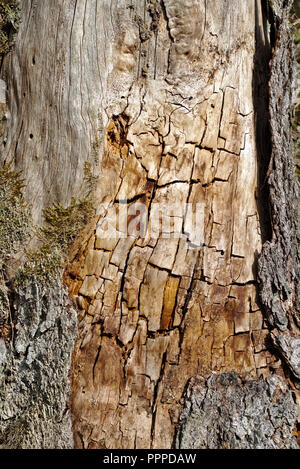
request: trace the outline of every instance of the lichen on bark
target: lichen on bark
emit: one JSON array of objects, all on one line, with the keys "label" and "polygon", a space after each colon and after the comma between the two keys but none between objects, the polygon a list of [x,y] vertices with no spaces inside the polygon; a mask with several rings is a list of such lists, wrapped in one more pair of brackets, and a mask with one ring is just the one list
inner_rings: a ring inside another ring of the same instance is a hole
[{"label": "lichen on bark", "polygon": [[298,449],[297,442],[293,435],[297,417],[297,407],[293,400],[291,392],[283,379],[277,376],[270,376],[265,379],[241,381],[237,374],[233,373],[214,374],[207,380],[201,377],[196,377],[191,380],[186,392],[184,408],[181,414],[176,440],[176,447],[180,449]]},{"label": "lichen on bark", "polygon": [[59,282],[50,288],[36,283],[32,283],[14,292],[13,306],[14,314],[14,327],[12,341],[6,341],[0,338],[0,448],[4,449],[57,448],[73,448],[73,440],[68,403],[70,389],[69,378],[69,372],[71,361],[71,356],[77,329],[77,322],[76,313],[69,301],[67,294]]}]

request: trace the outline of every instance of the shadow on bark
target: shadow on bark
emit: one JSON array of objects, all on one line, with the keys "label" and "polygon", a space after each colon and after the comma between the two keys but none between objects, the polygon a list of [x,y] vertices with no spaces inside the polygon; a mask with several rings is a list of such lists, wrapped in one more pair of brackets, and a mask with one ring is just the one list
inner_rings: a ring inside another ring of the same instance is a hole
[{"label": "shadow on bark", "polygon": [[[274,40],[274,32],[272,26],[273,22],[270,17],[271,13],[269,10],[267,0],[256,0],[255,5],[255,23],[256,49],[254,58],[253,81],[253,101],[255,116],[256,145],[258,162],[258,180],[257,203],[259,215],[262,238],[262,242],[272,239],[272,233],[269,200],[270,196],[268,184],[266,182],[272,152],[269,107],[269,91],[270,69],[270,61],[272,56],[271,45]],[[270,36],[268,33],[268,23],[271,24]]]}]

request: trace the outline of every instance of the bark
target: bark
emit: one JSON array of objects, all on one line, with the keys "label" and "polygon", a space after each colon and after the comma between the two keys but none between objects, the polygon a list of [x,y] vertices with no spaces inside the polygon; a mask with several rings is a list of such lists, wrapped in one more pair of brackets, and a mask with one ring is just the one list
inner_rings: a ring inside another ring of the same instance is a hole
[{"label": "bark", "polygon": [[275,346],[285,356],[285,360],[293,374],[299,379],[299,359],[293,354],[293,350],[299,350],[300,340],[297,333],[299,329],[299,254],[297,246],[297,232],[298,218],[297,193],[298,189],[291,154],[291,125],[296,78],[292,39],[288,27],[288,19],[289,9],[283,7],[283,2],[277,2],[273,8],[274,22],[274,50],[271,64],[269,109],[270,119],[272,150],[267,176],[272,232],[271,239],[264,244],[262,253],[259,260],[258,276],[261,288],[260,294],[270,325],[274,329],[271,336]]},{"label": "bark", "polygon": [[77,330],[77,323],[76,312],[70,303],[67,293],[59,284],[51,288],[36,284],[32,284],[14,294],[14,302],[11,306],[11,310],[17,314],[12,340],[8,342],[0,338],[0,448],[10,449],[59,448],[70,448],[74,446],[72,431],[72,423],[68,403],[70,388],[69,372],[71,364],[71,357]]},{"label": "bark", "polygon": [[274,449],[299,448],[293,436],[293,423],[297,417],[297,412],[291,395],[282,379],[277,376],[269,376],[264,380],[256,381],[252,380],[242,384],[236,374],[231,372],[219,375],[213,375],[207,382],[202,378],[192,379],[187,390],[184,409],[181,415],[180,430],[177,437],[177,447],[199,449],[213,448],[226,449],[232,448],[239,449]]},{"label": "bark", "polygon": [[[293,57],[287,23],[290,2],[219,0],[82,1],[21,2],[22,20],[14,51],[5,57],[0,74],[7,84],[7,119],[1,161],[12,161],[22,171],[27,183],[25,195],[32,204],[35,221],[40,221],[42,208],[56,200],[66,204],[75,195],[79,197],[85,162],[90,162],[98,180],[93,202],[97,213],[74,244],[64,278],[78,312],[78,335],[73,351],[71,379],[71,408],[75,448],[166,448],[199,445],[206,447],[295,447],[296,413],[291,391],[296,398],[299,374],[299,320],[296,308],[298,281],[296,218],[296,186],[290,151],[292,93],[294,80]],[[38,447],[72,445],[67,412],[66,426],[58,424],[67,409],[69,363],[68,358],[61,367],[63,378],[56,378],[41,365],[33,387],[25,382],[26,398],[9,417],[13,426],[22,409],[29,408],[33,393],[41,393],[38,409],[55,409],[53,421],[58,425],[45,430],[44,421],[35,410],[34,445]],[[50,350],[35,331],[44,327],[45,310],[37,305],[47,294],[40,289],[25,315],[36,314],[35,330],[24,339],[22,307],[17,301],[14,310],[15,331],[10,358],[4,366],[15,370],[12,383],[22,381],[20,363],[35,371],[37,362],[46,362]],[[125,207],[133,211],[142,203],[147,209],[147,218],[152,221],[157,204],[164,204],[164,231],[171,235],[169,239],[144,233],[123,237],[121,224],[116,238],[105,238],[102,225]],[[54,310],[50,344],[56,336],[64,354],[69,357],[75,334],[74,313],[64,304]],[[191,213],[196,213],[198,203],[203,209],[203,241],[183,224],[187,202]],[[261,413],[260,417],[239,421],[236,428],[226,416],[227,411],[236,415],[239,400],[243,399],[242,416]],[[204,409],[224,401],[224,410],[217,416]],[[71,313],[70,335],[58,321]],[[54,390],[43,397],[43,386],[54,380]],[[221,388],[215,398],[209,394],[220,382]],[[27,437],[17,444],[27,448],[31,443]],[[3,436],[3,446],[12,444],[8,436]],[[215,437],[211,437],[209,426],[214,421]],[[53,296],[58,297],[62,286],[57,284]],[[33,355],[25,348],[33,340]],[[58,358],[49,368],[53,371],[60,363]],[[279,414],[285,415],[283,430]],[[54,408],[58,397],[62,407]],[[176,214],[170,210],[177,203]],[[270,406],[272,418],[265,411]]]}]

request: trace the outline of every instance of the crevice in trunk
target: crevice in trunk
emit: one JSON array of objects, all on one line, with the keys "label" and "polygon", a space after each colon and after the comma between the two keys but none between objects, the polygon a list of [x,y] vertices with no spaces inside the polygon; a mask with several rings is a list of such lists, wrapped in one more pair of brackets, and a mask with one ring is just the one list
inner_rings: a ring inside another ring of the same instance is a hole
[{"label": "crevice in trunk", "polygon": [[269,201],[270,197],[269,188],[267,182],[267,175],[271,159],[272,148],[271,147],[271,134],[270,123],[269,100],[270,62],[272,55],[273,33],[267,30],[273,31],[274,27],[270,13],[269,0],[255,0],[255,30],[256,46],[254,58],[253,83],[253,102],[255,113],[255,126],[256,144],[258,164],[258,179],[257,202],[258,209],[263,242],[272,239],[272,230],[270,209],[270,205]]}]

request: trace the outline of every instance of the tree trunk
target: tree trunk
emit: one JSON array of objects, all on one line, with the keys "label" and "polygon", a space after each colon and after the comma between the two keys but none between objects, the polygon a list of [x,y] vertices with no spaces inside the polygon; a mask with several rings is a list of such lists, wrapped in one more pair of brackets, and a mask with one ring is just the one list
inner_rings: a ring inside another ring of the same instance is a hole
[{"label": "tree trunk", "polygon": [[[64,278],[78,312],[78,335],[73,349],[70,400],[75,448],[270,447],[296,447],[296,409],[292,397],[299,400],[299,316],[297,316],[298,254],[297,254],[297,190],[291,155],[291,129],[295,69],[287,18],[292,1],[237,0],[67,0],[21,2],[22,19],[14,50],[5,57],[0,74],[8,86],[7,120],[1,161],[12,161],[26,180],[25,197],[32,205],[35,222],[42,222],[42,209],[55,201],[68,204],[73,196],[80,197],[85,166],[88,161],[98,182],[92,197],[96,213],[72,245]],[[35,447],[72,446],[70,436],[60,439],[56,433],[71,431],[55,424],[45,445],[41,436],[47,430],[37,423]],[[23,341],[33,340],[36,358],[39,352],[45,358],[50,351],[36,335],[23,340],[17,351],[30,370],[33,366]],[[63,350],[69,358],[74,339],[74,315],[65,300],[60,302],[63,319],[68,313],[72,331],[70,338],[63,327]],[[14,301],[15,345],[21,333],[21,301]],[[36,392],[53,378],[43,367],[37,379]],[[54,359],[52,367],[63,366],[62,389],[68,381],[69,359],[63,364]],[[54,411],[55,423],[67,408],[68,384],[61,399],[64,409]],[[10,418],[14,421],[23,404],[21,402]],[[227,415],[237,415],[237,428]],[[118,219],[115,234],[111,233],[116,214]],[[51,312],[55,323],[60,307]],[[44,324],[42,307],[37,323]],[[48,400],[47,409],[53,409],[53,397]],[[215,415],[206,409],[220,407]],[[161,209],[160,224],[157,224],[157,210]]]}]

